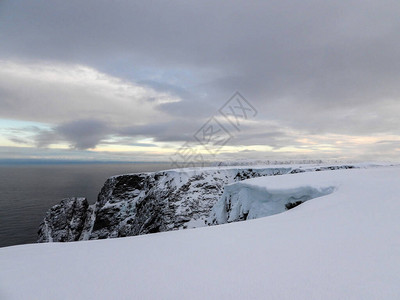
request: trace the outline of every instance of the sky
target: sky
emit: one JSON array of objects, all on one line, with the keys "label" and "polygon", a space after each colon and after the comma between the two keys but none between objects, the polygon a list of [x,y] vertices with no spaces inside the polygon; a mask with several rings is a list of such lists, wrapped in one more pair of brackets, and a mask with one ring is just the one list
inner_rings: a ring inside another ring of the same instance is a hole
[{"label": "sky", "polygon": [[362,1],[156,1],[62,1],[56,0],[38,1],[1,0],[0,5],[0,160],[15,159],[63,159],[115,161],[171,161],[245,159],[303,159],[400,161],[400,2],[376,0]]}]

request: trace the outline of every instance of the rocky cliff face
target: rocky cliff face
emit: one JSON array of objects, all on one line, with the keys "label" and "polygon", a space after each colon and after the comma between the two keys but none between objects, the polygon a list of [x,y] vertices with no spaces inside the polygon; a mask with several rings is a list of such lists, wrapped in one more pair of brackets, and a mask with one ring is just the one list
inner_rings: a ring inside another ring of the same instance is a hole
[{"label": "rocky cliff face", "polygon": [[281,167],[219,167],[199,169],[187,169],[122,175],[109,178],[104,185],[95,204],[89,206],[85,198],[74,198],[64,199],[60,204],[55,206],[48,211],[43,222],[40,226],[38,242],[60,242],[121,237],[211,225],[208,220],[213,207],[222,194],[225,185],[246,179],[263,176],[269,176],[310,171],[320,171],[324,169],[350,168],[354,166],[310,167],[299,167],[283,166]]},{"label": "rocky cliff face", "polygon": [[39,234],[38,242],[50,242],[57,241],[61,242],[70,241],[77,241],[80,237],[85,223],[89,205],[86,198],[68,198],[62,200],[60,204],[54,206],[47,212],[43,222],[40,227],[38,234]]}]

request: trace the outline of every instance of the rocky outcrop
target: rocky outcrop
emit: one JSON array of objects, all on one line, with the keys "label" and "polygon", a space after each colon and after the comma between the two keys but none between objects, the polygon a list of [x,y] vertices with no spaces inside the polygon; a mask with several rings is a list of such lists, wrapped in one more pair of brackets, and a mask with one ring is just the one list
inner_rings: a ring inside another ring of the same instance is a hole
[{"label": "rocky outcrop", "polygon": [[57,241],[61,242],[70,241],[75,241],[79,240],[86,220],[89,205],[86,198],[68,198],[62,200],[60,204],[54,206],[47,212],[43,222],[41,225],[38,233],[39,237],[38,242],[48,242]]},{"label": "rocky outcrop", "polygon": [[[49,210],[39,230],[39,242],[58,242],[109,238],[130,236],[211,225],[208,220],[213,207],[221,196],[225,185],[251,178],[263,176],[270,176],[301,172],[322,170],[321,167],[304,166],[300,167],[285,166],[273,167],[215,167],[209,168],[172,170],[149,173],[130,174],[111,177],[105,183],[95,204],[89,206],[85,198],[73,198],[65,199],[59,204]],[[328,169],[352,168],[353,166],[342,166],[323,167]]]}]

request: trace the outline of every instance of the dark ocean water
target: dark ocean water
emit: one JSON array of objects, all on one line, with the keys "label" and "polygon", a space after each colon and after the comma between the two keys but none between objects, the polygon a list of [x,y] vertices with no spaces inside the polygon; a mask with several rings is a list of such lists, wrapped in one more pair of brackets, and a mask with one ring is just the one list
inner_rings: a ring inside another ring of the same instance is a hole
[{"label": "dark ocean water", "polygon": [[170,168],[170,164],[153,163],[134,163],[130,164],[75,164],[53,165],[0,165],[0,247],[36,242],[38,228],[44,217],[46,211],[52,206],[59,203],[63,198],[77,196],[86,197],[91,204],[95,202],[98,194],[103,184],[108,177],[120,174],[162,170]]}]

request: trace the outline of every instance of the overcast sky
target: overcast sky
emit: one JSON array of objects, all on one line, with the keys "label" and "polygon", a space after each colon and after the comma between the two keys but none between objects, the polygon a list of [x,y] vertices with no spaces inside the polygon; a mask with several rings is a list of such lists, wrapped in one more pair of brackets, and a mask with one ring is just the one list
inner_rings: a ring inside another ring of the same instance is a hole
[{"label": "overcast sky", "polygon": [[[118,1],[60,1],[56,0],[34,1],[2,0],[0,6],[0,158],[44,158],[101,160],[166,161],[186,142],[205,155],[210,155],[194,136],[212,116],[224,127],[231,138],[214,152],[214,159],[256,158],[261,159],[298,158],[362,160],[400,160],[400,1],[364,1]],[[254,110],[241,121],[239,130],[218,111],[237,90]]]}]

